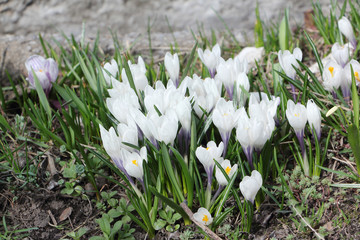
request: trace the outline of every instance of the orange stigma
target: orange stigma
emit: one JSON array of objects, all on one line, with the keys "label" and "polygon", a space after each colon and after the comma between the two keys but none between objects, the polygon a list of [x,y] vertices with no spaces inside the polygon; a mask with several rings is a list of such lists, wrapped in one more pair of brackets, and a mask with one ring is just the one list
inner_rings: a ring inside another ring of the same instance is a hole
[{"label": "orange stigma", "polygon": [[335,67],[329,67],[328,69],[330,72],[332,77],[334,77],[334,72],[333,74],[334,68]]}]

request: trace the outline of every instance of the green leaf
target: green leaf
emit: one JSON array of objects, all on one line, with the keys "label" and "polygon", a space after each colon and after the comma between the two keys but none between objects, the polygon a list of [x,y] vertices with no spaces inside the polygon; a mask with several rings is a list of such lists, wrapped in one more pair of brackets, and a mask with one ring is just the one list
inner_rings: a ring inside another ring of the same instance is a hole
[{"label": "green leaf", "polygon": [[179,198],[180,202],[182,202],[184,201],[184,197],[182,193],[181,189],[177,180],[175,177],[173,166],[170,160],[170,158],[168,150],[165,143],[162,142],[161,145],[162,159],[168,176],[173,187],[175,191],[174,194]]},{"label": "green leaf", "polygon": [[354,117],[353,121],[356,127],[359,129],[359,101],[358,90],[356,84],[356,82],[352,65],[350,65],[351,70],[352,82],[352,93],[353,109]]},{"label": "green leaf", "polygon": [[305,30],[304,33],[313,51],[316,58],[317,63],[318,63],[320,74],[321,76],[323,72],[323,66],[321,58],[318,53],[317,48],[311,38]]},{"label": "green leaf", "polygon": [[185,223],[188,222],[190,222],[189,216],[187,214],[182,208],[173,201],[170,199],[164,196],[158,192],[157,191],[155,187],[149,186],[149,190],[155,195],[161,199],[164,203],[168,205],[177,212],[184,218]]},{"label": "green leaf", "polygon": [[182,80],[181,78],[182,81],[187,75],[189,71],[191,65],[193,61],[195,54],[198,43],[199,42],[196,42],[192,50],[188,59],[187,64],[183,72],[182,73],[182,78],[181,76]]},{"label": "green leaf", "polygon": [[109,210],[108,214],[110,217],[115,219],[116,218],[122,215],[122,213],[116,209],[112,209],[110,210]]},{"label": "green leaf", "polygon": [[280,48],[282,51],[290,49],[289,48],[289,41],[291,41],[291,34],[288,17],[288,9],[285,10],[285,15],[282,20],[279,27],[279,42]]},{"label": "green leaf", "polygon": [[160,210],[159,212],[159,216],[164,219],[166,220],[167,219],[167,215],[165,211],[164,210]]},{"label": "green leaf", "polygon": [[70,164],[70,166],[64,169],[63,173],[62,173],[65,178],[74,179],[75,179],[77,175],[76,170],[76,168],[75,164],[71,163],[73,164]]},{"label": "green leaf", "polygon": [[109,237],[110,239],[116,235],[114,234],[117,234],[119,232],[123,225],[123,223],[121,220],[116,222],[111,230],[111,233]]},{"label": "green leaf", "polygon": [[259,5],[257,1],[255,12],[256,12],[256,18],[254,30],[255,40],[255,47],[262,47],[264,46],[263,33],[263,29],[262,22],[260,18],[259,9]]},{"label": "green leaf", "polygon": [[32,68],[32,73],[34,77],[36,91],[37,91],[39,97],[40,103],[46,112],[48,116],[48,121],[51,121],[52,116],[51,113],[51,108],[49,104],[48,100],[37,76],[33,69]]},{"label": "green leaf", "polygon": [[166,231],[171,232],[175,231],[174,230],[173,226],[169,225],[166,227]]},{"label": "green leaf", "polygon": [[165,220],[161,219],[157,219],[154,224],[154,228],[155,230],[159,230],[165,227],[167,223]]},{"label": "green leaf", "polygon": [[352,149],[355,158],[357,170],[359,175],[360,175],[360,138],[359,129],[356,125],[352,124],[348,127],[348,140]]}]

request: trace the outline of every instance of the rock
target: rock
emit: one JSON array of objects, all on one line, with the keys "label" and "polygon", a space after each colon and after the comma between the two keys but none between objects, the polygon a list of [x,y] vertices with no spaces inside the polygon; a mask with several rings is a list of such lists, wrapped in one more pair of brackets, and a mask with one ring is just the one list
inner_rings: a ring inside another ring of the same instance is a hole
[{"label": "rock", "polygon": [[[15,78],[25,74],[24,62],[30,55],[43,53],[38,37],[39,32],[43,35],[45,40],[51,42],[52,37],[59,39],[61,44],[65,42],[60,33],[62,31],[68,36],[72,34],[79,39],[82,29],[82,22],[86,22],[86,36],[90,39],[94,39],[98,30],[101,37],[100,45],[106,51],[113,49],[113,45],[109,29],[118,34],[120,42],[126,47],[133,43],[139,35],[141,40],[136,43],[135,50],[148,50],[148,41],[147,30],[150,25],[151,32],[152,46],[159,50],[156,55],[159,59],[174,40],[169,28],[169,24],[181,48],[189,52],[195,41],[191,33],[190,29],[197,33],[200,24],[206,32],[213,28],[217,31],[226,31],[223,23],[216,14],[217,13],[221,16],[240,42],[251,41],[253,35],[252,31],[255,21],[255,13],[256,1],[250,0],[237,1],[233,0],[215,0],[211,1],[193,0],[175,0],[171,1],[161,0],[154,1],[140,0],[89,0],[85,1],[57,0],[20,0],[16,1],[0,0],[0,84],[7,85],[7,80],[4,76],[5,69]],[[290,7],[290,18],[292,23],[301,23],[303,19],[303,13],[311,8],[311,1],[303,0],[258,0],[262,20],[266,23],[275,22],[283,16],[284,7]],[[321,4],[328,8],[329,0],[320,0]]]}]

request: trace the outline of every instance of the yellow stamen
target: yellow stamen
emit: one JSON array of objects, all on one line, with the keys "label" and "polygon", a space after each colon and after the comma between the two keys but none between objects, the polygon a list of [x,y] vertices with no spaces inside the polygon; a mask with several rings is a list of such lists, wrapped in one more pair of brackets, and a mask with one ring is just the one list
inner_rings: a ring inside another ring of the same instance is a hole
[{"label": "yellow stamen", "polygon": [[227,166],[229,167],[226,167],[225,171],[227,174],[228,176],[231,170],[231,167]]},{"label": "yellow stamen", "polygon": [[132,163],[137,166],[138,166],[137,160],[132,160]]},{"label": "yellow stamen", "polygon": [[224,113],[223,116],[228,116],[228,114],[226,113]]},{"label": "yellow stamen", "polygon": [[43,72],[42,68],[41,70],[40,68],[39,72]]},{"label": "yellow stamen", "polygon": [[207,223],[209,219],[208,220],[208,216],[204,214],[204,216],[202,220],[203,221]]},{"label": "yellow stamen", "polygon": [[206,150],[209,150],[211,148],[207,147]]},{"label": "yellow stamen", "polygon": [[295,117],[299,117],[299,113],[295,113],[294,115]]},{"label": "yellow stamen", "polygon": [[354,74],[356,80],[360,82],[360,79],[359,74],[360,73],[356,72]]},{"label": "yellow stamen", "polygon": [[333,74],[334,68],[335,67],[329,67],[328,69],[330,72],[332,77],[334,77],[334,72]]}]

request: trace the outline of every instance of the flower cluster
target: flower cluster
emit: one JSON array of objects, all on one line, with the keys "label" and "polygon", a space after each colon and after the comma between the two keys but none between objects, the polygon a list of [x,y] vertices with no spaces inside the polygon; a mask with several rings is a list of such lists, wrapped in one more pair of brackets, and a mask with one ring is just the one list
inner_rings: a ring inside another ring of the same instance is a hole
[{"label": "flower cluster", "polygon": [[336,90],[340,87],[344,98],[346,101],[350,101],[350,88],[352,81],[352,77],[351,66],[356,80],[356,84],[359,85],[360,83],[359,73],[360,71],[360,65],[358,61],[350,58],[356,48],[357,44],[354,35],[352,27],[350,21],[346,17],[342,17],[338,22],[340,30],[343,34],[350,42],[343,45],[341,45],[338,43],[333,44],[331,51],[331,59],[325,64],[323,73],[322,75],[324,88],[332,93],[336,98]]}]

